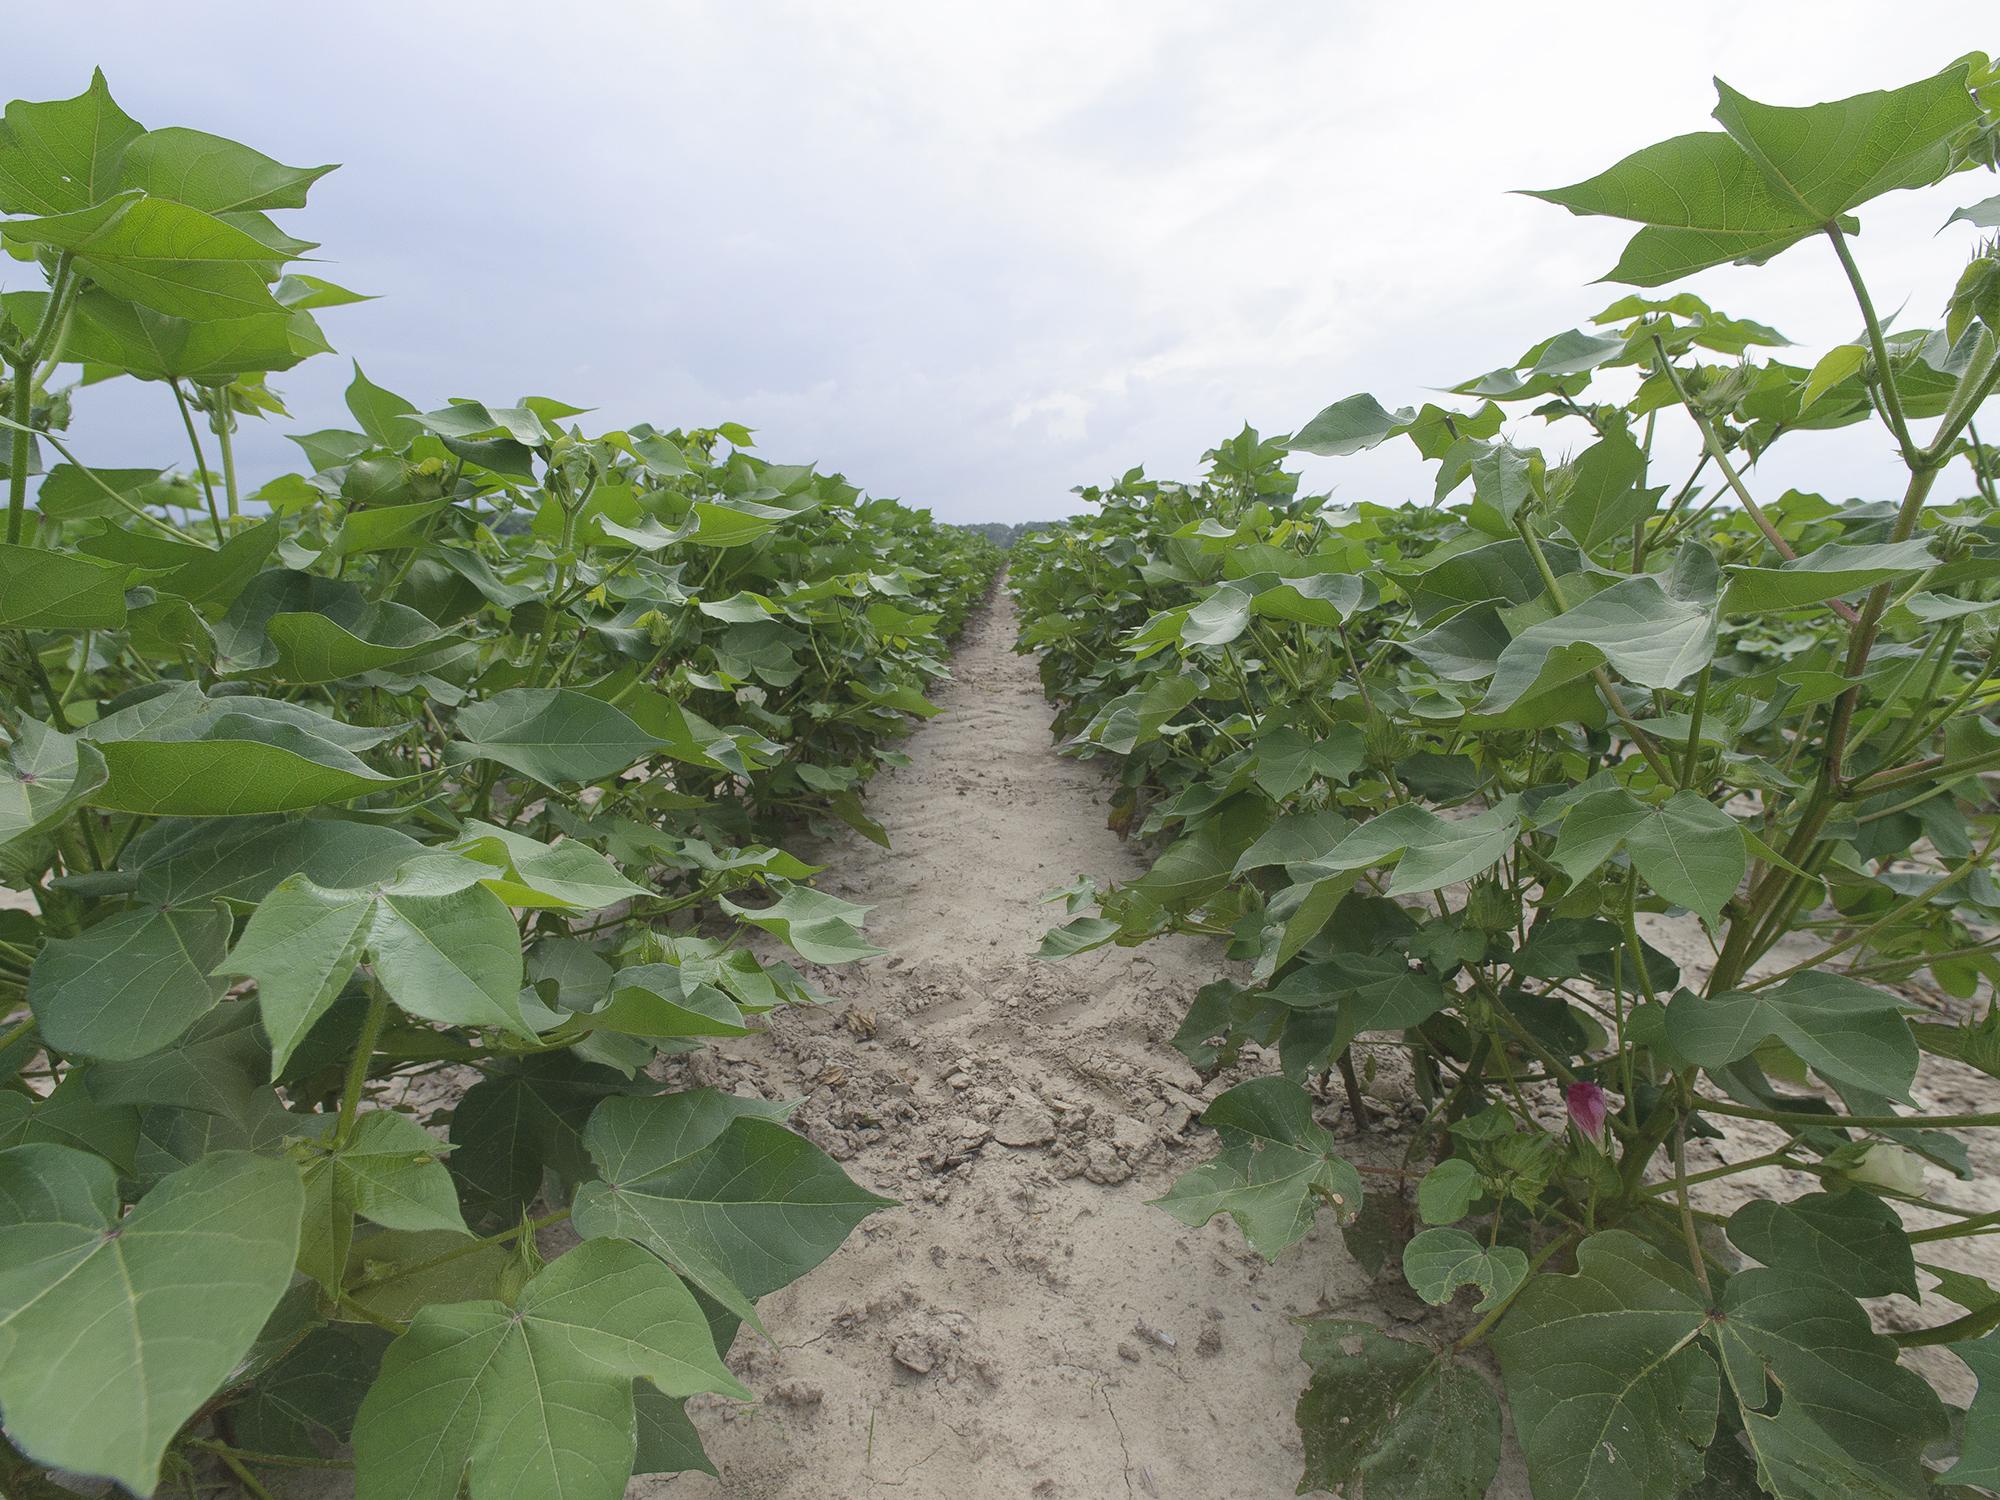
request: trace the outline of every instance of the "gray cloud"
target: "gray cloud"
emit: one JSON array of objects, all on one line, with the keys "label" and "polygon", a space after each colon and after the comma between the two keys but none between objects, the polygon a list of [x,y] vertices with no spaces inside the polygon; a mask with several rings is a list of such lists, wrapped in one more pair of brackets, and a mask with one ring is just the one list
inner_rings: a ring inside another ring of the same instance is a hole
[{"label": "gray cloud", "polygon": [[[1587,285],[1617,257],[1618,226],[1576,219],[1506,190],[1578,179],[1632,148],[1705,122],[1711,72],[1758,96],[1796,103],[1915,79],[1984,40],[1984,6],[1928,5],[1892,29],[1866,4],[1678,6],[1669,25],[1640,8],[1558,3],[1485,8],[1073,3],[970,8],[930,4],[596,5],[324,3],[280,11],[232,0],[172,11],[130,2],[71,7],[10,38],[10,90],[30,99],[75,93],[98,63],[137,118],[229,133],[289,161],[342,160],[300,216],[334,277],[382,299],[325,317],[336,346],[419,403],[545,393],[597,408],[604,423],[744,421],[775,458],[808,459],[957,519],[1023,519],[1070,508],[1069,488],[1144,462],[1153,473],[1192,473],[1201,451],[1245,421],[1280,432],[1358,388],[1396,404],[1497,364],[1609,302],[1618,289]],[[1881,303],[1929,319],[1956,274],[1960,236],[1930,237],[1953,205],[1984,193],[1962,182],[1872,208],[1859,252]],[[1811,346],[1851,337],[1854,316],[1830,254],[1804,245],[1765,269],[1707,272],[1692,287]],[[180,428],[161,390],[131,385],[87,391],[78,406],[82,452],[108,463],[176,462]],[[1777,451],[1758,482],[1872,495],[1892,481],[1894,457],[1874,434],[1848,431]],[[297,420],[246,436],[244,462],[272,473],[298,464],[280,431],[341,424],[345,362],[322,358],[279,380]],[[1345,498],[1391,501],[1428,493],[1429,474],[1401,447],[1308,469]]]}]

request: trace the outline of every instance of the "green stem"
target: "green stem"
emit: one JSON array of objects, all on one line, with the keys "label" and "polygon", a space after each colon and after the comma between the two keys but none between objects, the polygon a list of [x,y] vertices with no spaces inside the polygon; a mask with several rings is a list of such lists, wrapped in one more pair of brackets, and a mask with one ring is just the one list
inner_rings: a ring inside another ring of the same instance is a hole
[{"label": "green stem", "polygon": [[170,383],[196,462],[196,470],[206,502],[218,547],[224,542],[226,534],[217,505],[211,477],[207,467],[189,403],[177,379]]},{"label": "green stem", "polygon": [[1904,1116],[1888,1115],[1820,1114],[1800,1111],[1773,1111],[1697,1096],[1693,1106],[1698,1111],[1767,1122],[1796,1128],[1865,1129],[1919,1128],[1936,1129],[1987,1128],[2000,1127],[2000,1113],[1976,1113]]},{"label": "green stem", "polygon": [[350,1295],[436,1269],[495,1245],[508,1242],[526,1233],[532,1233],[568,1221],[571,1216],[571,1209],[562,1209],[545,1216],[467,1243],[429,1259],[398,1267],[393,1271],[365,1278],[349,1289]]},{"label": "green stem", "polygon": [[333,1139],[336,1149],[346,1144],[352,1133],[375,1050],[387,1019],[388,999],[379,982],[370,980],[369,1003],[360,1035],[345,1078],[339,1114]]},{"label": "green stem", "polygon": [[1904,1348],[1944,1345],[1977,1338],[2000,1327],[2000,1301],[1941,1325],[1892,1335],[1897,1344]]},{"label": "green stem", "polygon": [[1991,1211],[1986,1213],[1970,1216],[1955,1223],[1935,1226],[1911,1232],[1908,1237],[1911,1244],[1926,1243],[1964,1237],[2000,1225],[2000,1211]]},{"label": "green stem", "polygon": [[1532,1281],[1534,1273],[1552,1257],[1570,1245],[1577,1236],[1572,1230],[1552,1241],[1531,1259],[1528,1274],[1507,1298],[1495,1307],[1477,1324],[1456,1342],[1453,1348],[1463,1351],[1480,1342],[1511,1306],[1513,1299]]},{"label": "green stem", "polygon": [[351,1470],[354,1466],[352,1460],[332,1458],[306,1457],[242,1449],[211,1439],[189,1439],[186,1446],[221,1457],[228,1455],[247,1465],[280,1469]]},{"label": "green stem", "polygon": [[233,450],[234,414],[229,408],[227,391],[216,392],[215,398],[220,408],[212,414],[212,426],[217,434],[223,468],[228,515],[233,522],[240,518],[239,484]]},{"label": "green stem", "polygon": [[1839,955],[1864,944],[1878,932],[1929,901],[1940,891],[1950,886],[1983,864],[2000,840],[2000,828],[1996,828],[1983,846],[1965,861],[1946,872],[1939,882],[1905,899],[1873,922],[1841,941],[1775,974],[1761,977],[1745,986],[1752,990],[1766,988],[1801,972],[1819,967]]},{"label": "green stem", "polygon": [[[1592,671],[1593,679],[1610,708],[1663,785],[1675,790],[1678,785],[1659,747],[1648,733],[1629,717],[1608,673],[1600,666]],[[1515,513],[1514,522],[1528,549],[1541,577],[1559,612],[1566,612],[1569,606],[1523,507]]]},{"label": "green stem", "polygon": [[32,363],[17,363],[9,365],[13,385],[13,425],[9,478],[9,494],[6,539],[9,544],[20,544],[25,514],[27,474],[32,455],[30,419],[32,415]]},{"label": "green stem", "polygon": [[1678,1116],[1673,1133],[1673,1149],[1678,1209],[1690,1262],[1705,1301],[1713,1303],[1713,1292],[1688,1196],[1685,1160],[1685,1136],[1686,1116],[1684,1112]]},{"label": "green stem", "polygon": [[1848,246],[1847,237],[1836,222],[1828,222],[1825,231],[1835,250],[1862,314],[1887,422],[1897,442],[1906,466],[1912,469],[1919,467],[1922,458],[1911,437],[1886,346],[1883,330],[1862,276]]}]

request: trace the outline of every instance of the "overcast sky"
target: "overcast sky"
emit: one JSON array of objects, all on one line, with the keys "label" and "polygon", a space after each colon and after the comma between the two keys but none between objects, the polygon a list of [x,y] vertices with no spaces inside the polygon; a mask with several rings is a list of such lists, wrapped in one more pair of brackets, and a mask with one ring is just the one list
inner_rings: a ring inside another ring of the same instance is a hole
[{"label": "overcast sky", "polygon": [[[277,379],[296,417],[245,435],[240,454],[261,475],[300,466],[280,432],[341,424],[347,356],[421,405],[546,393],[597,409],[596,424],[751,425],[766,457],[810,461],[958,520],[1035,518],[1073,509],[1072,485],[1110,479],[1137,462],[1158,476],[1193,476],[1202,450],[1248,421],[1267,432],[1293,431],[1327,402],[1365,388],[1393,407],[1495,366],[1603,308],[1620,289],[1588,284],[1614,263],[1627,230],[1506,192],[1569,183],[1658,138],[1707,126],[1714,73],[1758,99],[1797,104],[1911,81],[2000,38],[1990,3],[1771,3],[1408,5],[1162,3],[816,4],[360,0],[166,5],[96,1],[44,9],[6,37],[8,91],[32,99],[76,94],[101,64],[121,105],[148,126],[183,124],[235,137],[293,164],[341,161],[286,228],[322,243],[320,272],[381,300],[322,315],[340,357],[323,357]],[[1963,179],[1867,209],[1857,252],[1880,306],[1933,322],[1972,238],[1965,226],[1932,236],[1952,208],[1996,191],[1992,180]],[[1722,268],[1686,283],[1730,311],[1773,323],[1810,352],[1851,337],[1857,320],[1829,248],[1811,242],[1762,269]],[[120,383],[78,401],[80,453],[107,463],[178,462],[179,422],[162,388]],[[1757,483],[1875,496],[1893,483],[1893,454],[1875,434],[1855,431],[1781,445]],[[1345,500],[1428,496],[1430,475],[1406,443],[1307,470]]]}]

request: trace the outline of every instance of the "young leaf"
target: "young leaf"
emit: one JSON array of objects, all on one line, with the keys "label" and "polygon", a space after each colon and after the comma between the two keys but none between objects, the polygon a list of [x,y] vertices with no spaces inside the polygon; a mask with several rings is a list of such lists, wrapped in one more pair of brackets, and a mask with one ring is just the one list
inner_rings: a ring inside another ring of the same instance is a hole
[{"label": "young leaf", "polygon": [[1484,1312],[1505,1300],[1528,1275],[1527,1254],[1514,1246],[1485,1246],[1461,1229],[1429,1228],[1414,1236],[1405,1248],[1403,1258],[1405,1278],[1423,1300],[1435,1306],[1450,1302],[1459,1286],[1476,1286],[1483,1295],[1474,1312]]},{"label": "young leaf", "polygon": [[745,922],[778,936],[809,962],[835,965],[887,952],[867,942],[861,933],[861,922],[870,908],[850,903],[813,888],[781,881],[775,883],[780,898],[772,905],[754,910],[723,897],[718,905]]},{"label": "young leaf", "polygon": [[1338,1222],[1349,1222],[1359,1214],[1364,1196],[1359,1173],[1333,1150],[1333,1136],[1311,1118],[1311,1099],[1300,1086],[1282,1077],[1267,1077],[1240,1084],[1217,1097],[1201,1118],[1221,1135],[1224,1150],[1212,1161],[1183,1174],[1156,1204],[1183,1222],[1196,1227],[1227,1211],[1254,1249],[1268,1261],[1306,1235],[1322,1202],[1331,1207]]},{"label": "young leaf", "polygon": [[1426,1225],[1451,1225],[1465,1217],[1484,1190],[1476,1169],[1462,1157],[1451,1157],[1431,1168],[1418,1185],[1417,1198],[1419,1216]]}]

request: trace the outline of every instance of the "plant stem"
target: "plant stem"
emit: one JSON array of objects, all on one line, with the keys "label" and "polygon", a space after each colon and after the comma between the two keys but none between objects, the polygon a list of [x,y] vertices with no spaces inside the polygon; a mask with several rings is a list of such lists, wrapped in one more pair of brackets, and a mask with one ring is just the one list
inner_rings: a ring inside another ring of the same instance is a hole
[{"label": "plant stem", "polygon": [[2000,840],[2000,828],[1996,828],[1982,847],[1962,863],[1946,872],[1941,880],[1899,903],[1867,926],[1858,930],[1847,938],[1775,974],[1758,978],[1744,987],[1753,990],[1768,987],[1801,972],[1816,968],[1845,952],[1866,943],[1873,935],[1929,901],[1936,893],[1948,887],[1982,865]]},{"label": "plant stem", "polygon": [[1928,1114],[1910,1116],[1884,1115],[1822,1114],[1800,1111],[1772,1111],[1699,1096],[1692,1103],[1697,1111],[1756,1120],[1798,1128],[1861,1129],[1924,1128],[1934,1129],[2000,1128],[2000,1113]]},{"label": "plant stem", "polygon": [[379,982],[371,979],[369,989],[370,998],[362,1029],[346,1074],[338,1118],[333,1139],[336,1148],[346,1144],[352,1132],[374,1053],[386,1021],[388,1000]]},{"label": "plant stem", "polygon": [[1847,237],[1836,222],[1829,222],[1825,228],[1862,314],[1886,417],[1906,465],[1912,469],[1920,467],[1921,456],[1911,437],[1894,377],[1882,328],[1864,281],[1848,246]]},{"label": "plant stem", "polygon": [[215,399],[222,405],[213,415],[212,425],[217,435],[223,469],[228,515],[233,522],[240,518],[239,486],[233,451],[234,416],[228,405],[227,392],[218,392]]},{"label": "plant stem", "polygon": [[350,1294],[370,1289],[423,1273],[454,1262],[490,1246],[507,1242],[527,1233],[533,1233],[569,1220],[572,1210],[562,1209],[545,1216],[475,1240],[434,1257],[364,1279],[349,1289]]},{"label": "plant stem", "polygon": [[1690,1205],[1685,1160],[1685,1138],[1686,1114],[1682,1111],[1677,1118],[1673,1134],[1673,1153],[1679,1214],[1691,1265],[1705,1301],[1713,1303],[1713,1293]]},{"label": "plant stem", "polygon": [[[1678,785],[1659,747],[1648,733],[1629,717],[1607,671],[1601,666],[1592,670],[1592,677],[1611,710],[1664,786],[1676,790]],[[1560,612],[1566,612],[1569,606],[1524,509],[1515,511],[1514,523],[1528,548],[1547,589]]]},{"label": "plant stem", "polygon": [[1942,1345],[1973,1339],[2000,1327],[2000,1301],[1941,1325],[1892,1335],[1899,1347],[1906,1348]]},{"label": "plant stem", "polygon": [[196,462],[196,468],[218,546],[224,542],[226,535],[216,501],[211,477],[207,468],[190,406],[177,379],[170,383]]},{"label": "plant stem", "polygon": [[196,1438],[188,1440],[187,1446],[219,1456],[229,1455],[246,1464],[258,1467],[294,1469],[352,1470],[353,1460],[333,1458],[306,1457],[242,1449],[213,1439]]},{"label": "plant stem", "polygon": [[9,544],[20,544],[25,512],[27,472],[32,456],[31,420],[32,408],[32,363],[14,363],[9,365],[13,386],[13,426],[9,476],[9,491],[6,539]]}]

